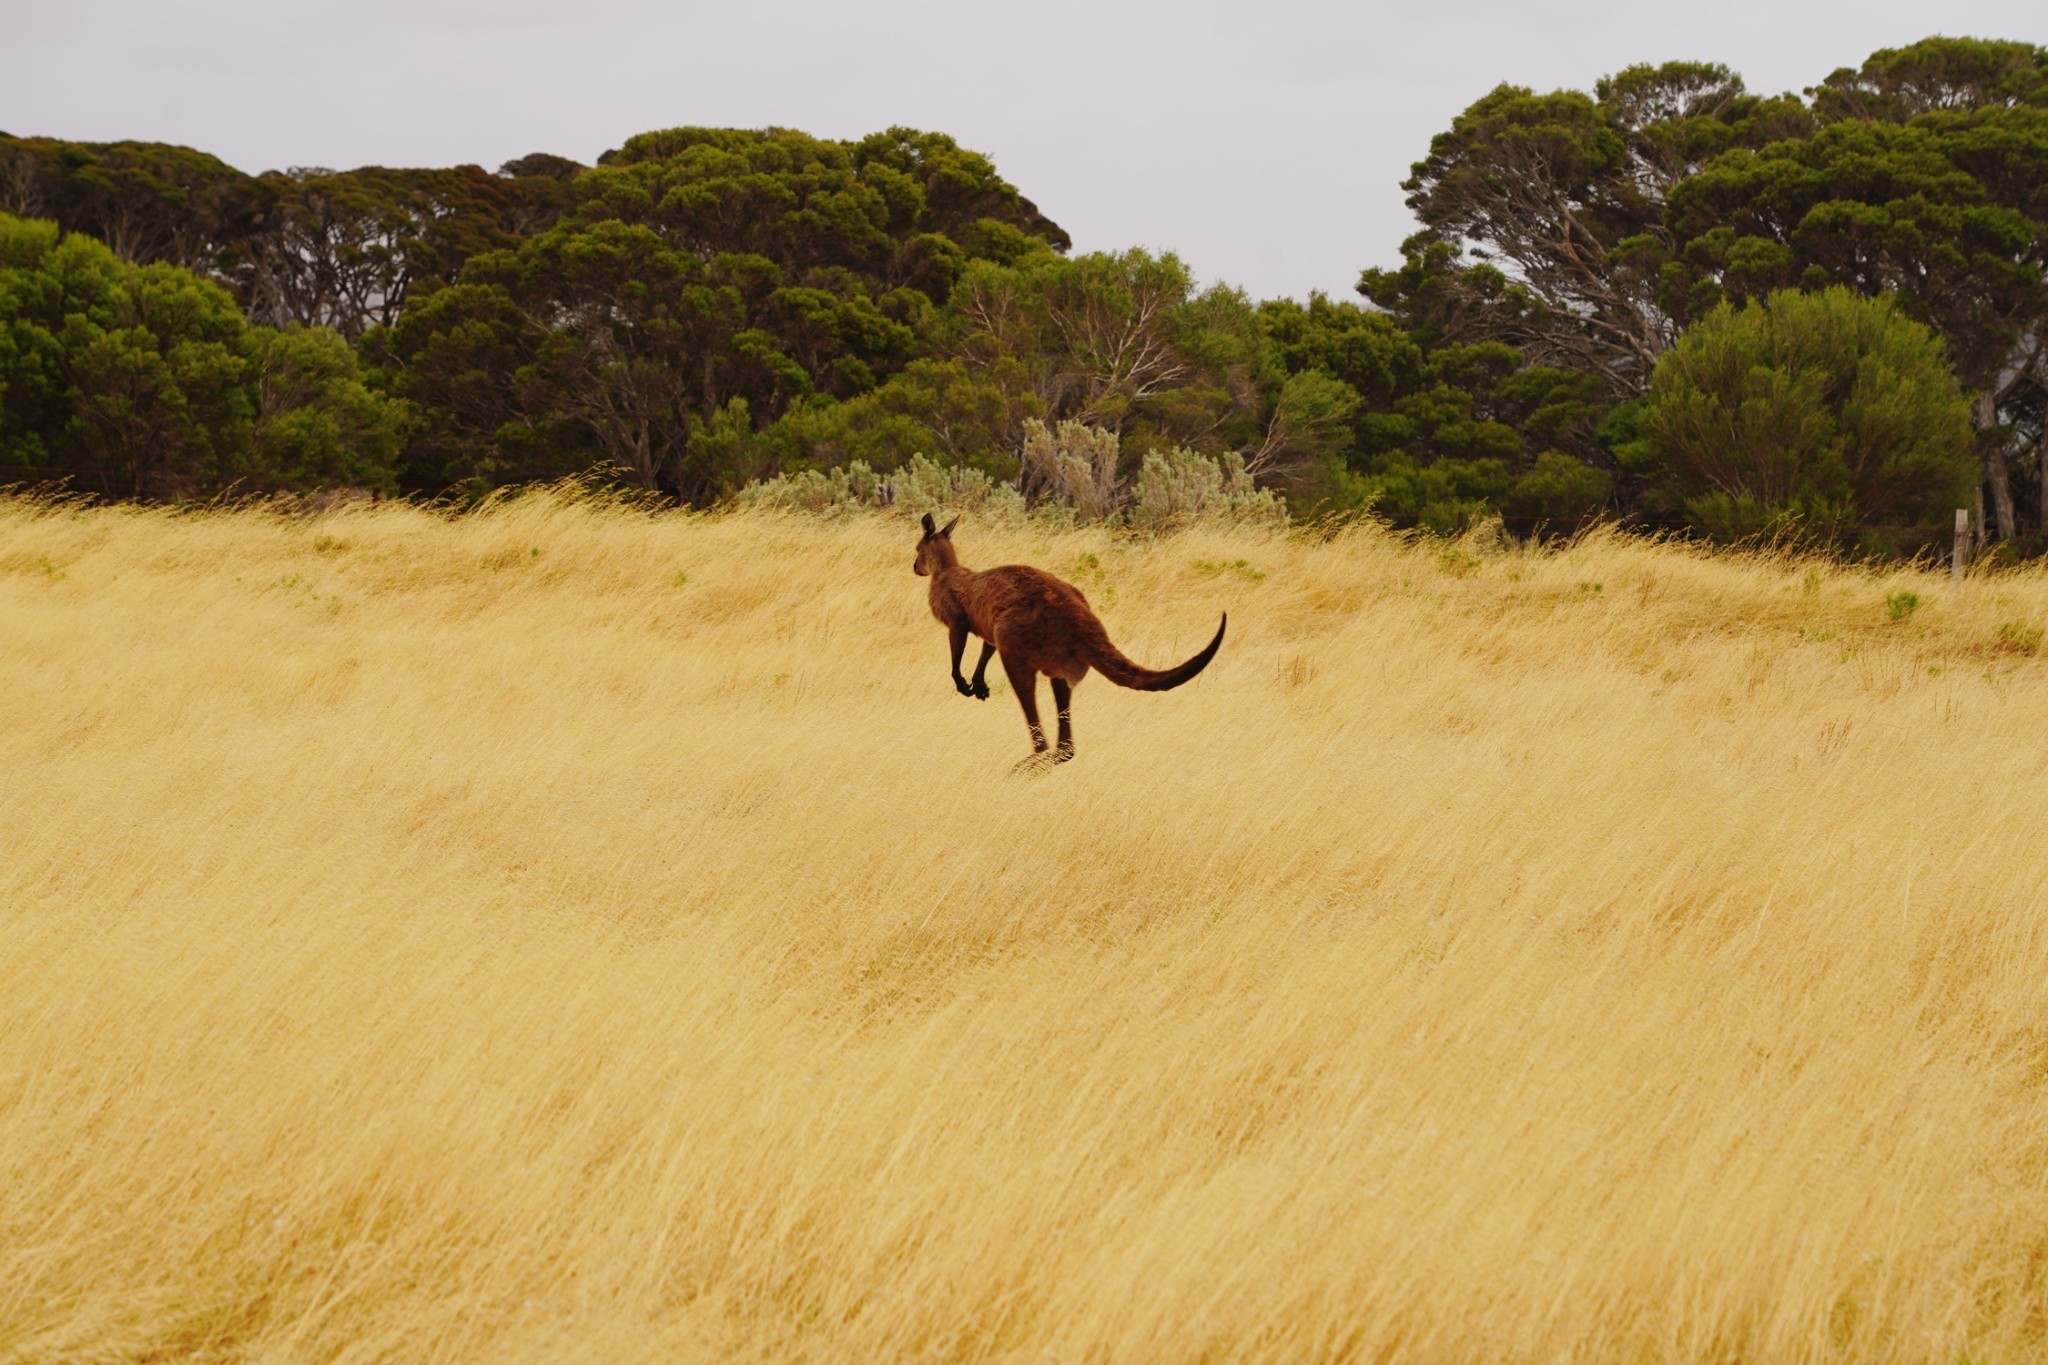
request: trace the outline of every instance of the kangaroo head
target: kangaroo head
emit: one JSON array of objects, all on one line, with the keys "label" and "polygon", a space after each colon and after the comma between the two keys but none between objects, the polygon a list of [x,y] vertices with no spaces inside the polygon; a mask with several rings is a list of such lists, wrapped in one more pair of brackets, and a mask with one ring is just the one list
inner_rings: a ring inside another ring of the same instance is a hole
[{"label": "kangaroo head", "polygon": [[921,576],[927,576],[941,569],[957,565],[958,560],[950,539],[953,530],[959,521],[957,516],[942,528],[935,528],[934,518],[928,513],[922,517],[923,535],[918,544],[914,562],[914,572]]}]

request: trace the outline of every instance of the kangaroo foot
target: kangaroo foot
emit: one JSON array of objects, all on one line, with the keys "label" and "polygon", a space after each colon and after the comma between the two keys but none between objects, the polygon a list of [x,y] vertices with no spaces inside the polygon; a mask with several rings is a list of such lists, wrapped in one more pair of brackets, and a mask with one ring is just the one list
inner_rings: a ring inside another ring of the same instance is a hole
[{"label": "kangaroo foot", "polygon": [[1075,758],[1075,750],[1070,746],[1063,746],[1057,750],[1053,759],[1053,763],[1065,763]]},{"label": "kangaroo foot", "polygon": [[966,679],[957,674],[952,678],[960,695],[971,697],[975,695],[974,689]]},{"label": "kangaroo foot", "polygon": [[977,678],[972,685],[971,695],[977,699],[988,700],[991,694],[989,687],[985,679]]}]

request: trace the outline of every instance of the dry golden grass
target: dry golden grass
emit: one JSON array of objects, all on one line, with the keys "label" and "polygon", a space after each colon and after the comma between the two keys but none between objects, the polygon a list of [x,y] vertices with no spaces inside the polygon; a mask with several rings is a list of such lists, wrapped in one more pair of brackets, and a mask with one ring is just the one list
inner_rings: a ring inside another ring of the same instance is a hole
[{"label": "dry golden grass", "polygon": [[[644,516],[544,495],[461,520],[389,505],[307,517],[0,508],[0,1360],[2017,1360],[2048,1355],[2048,687],[2036,659],[2048,577],[1876,574],[1596,538],[1554,553],[1208,530],[1154,542],[963,524],[969,565],[1025,560],[1080,578],[1131,655],[1161,665],[1192,653],[1227,607],[1232,633],[1207,674],[1166,697],[1088,682],[1076,697],[1079,761],[1042,778],[1012,776],[1027,739],[1013,699],[956,696],[903,522]],[[1905,588],[1923,605],[1894,622],[1884,597]]]}]

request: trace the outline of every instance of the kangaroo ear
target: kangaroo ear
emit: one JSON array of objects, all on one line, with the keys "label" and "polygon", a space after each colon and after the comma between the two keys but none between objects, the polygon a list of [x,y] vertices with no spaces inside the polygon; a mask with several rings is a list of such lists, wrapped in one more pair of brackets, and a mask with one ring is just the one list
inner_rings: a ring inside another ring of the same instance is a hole
[{"label": "kangaroo ear", "polygon": [[958,524],[959,517],[956,516],[942,529],[937,532],[938,537],[943,538],[949,538],[953,530]]},{"label": "kangaroo ear", "polygon": [[922,517],[922,528],[926,539],[932,538],[937,534],[933,517],[928,513]]}]

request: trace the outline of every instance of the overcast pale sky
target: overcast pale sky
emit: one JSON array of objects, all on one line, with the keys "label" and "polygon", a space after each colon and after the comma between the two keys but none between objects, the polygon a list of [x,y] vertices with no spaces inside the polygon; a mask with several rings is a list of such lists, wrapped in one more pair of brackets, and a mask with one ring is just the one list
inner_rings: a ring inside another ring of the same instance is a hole
[{"label": "overcast pale sky", "polygon": [[533,150],[589,161],[636,131],[679,125],[784,126],[844,138],[899,124],[942,130],[985,154],[1086,250],[1140,245],[1177,251],[1203,279],[1229,281],[1262,296],[1349,293],[1362,266],[1397,262],[1399,241],[1413,229],[1398,182],[1453,115],[1498,82],[1588,89],[1600,76],[1637,61],[1726,61],[1756,90],[1800,89],[1874,51],[1938,32],[2048,42],[2048,4],[2042,0],[1617,2],[1322,3],[1317,0],[1061,0],[979,5],[920,0],[761,0],[713,5],[625,0],[0,0],[0,130],[91,140],[132,138],[192,144],[241,167],[497,164]]}]

